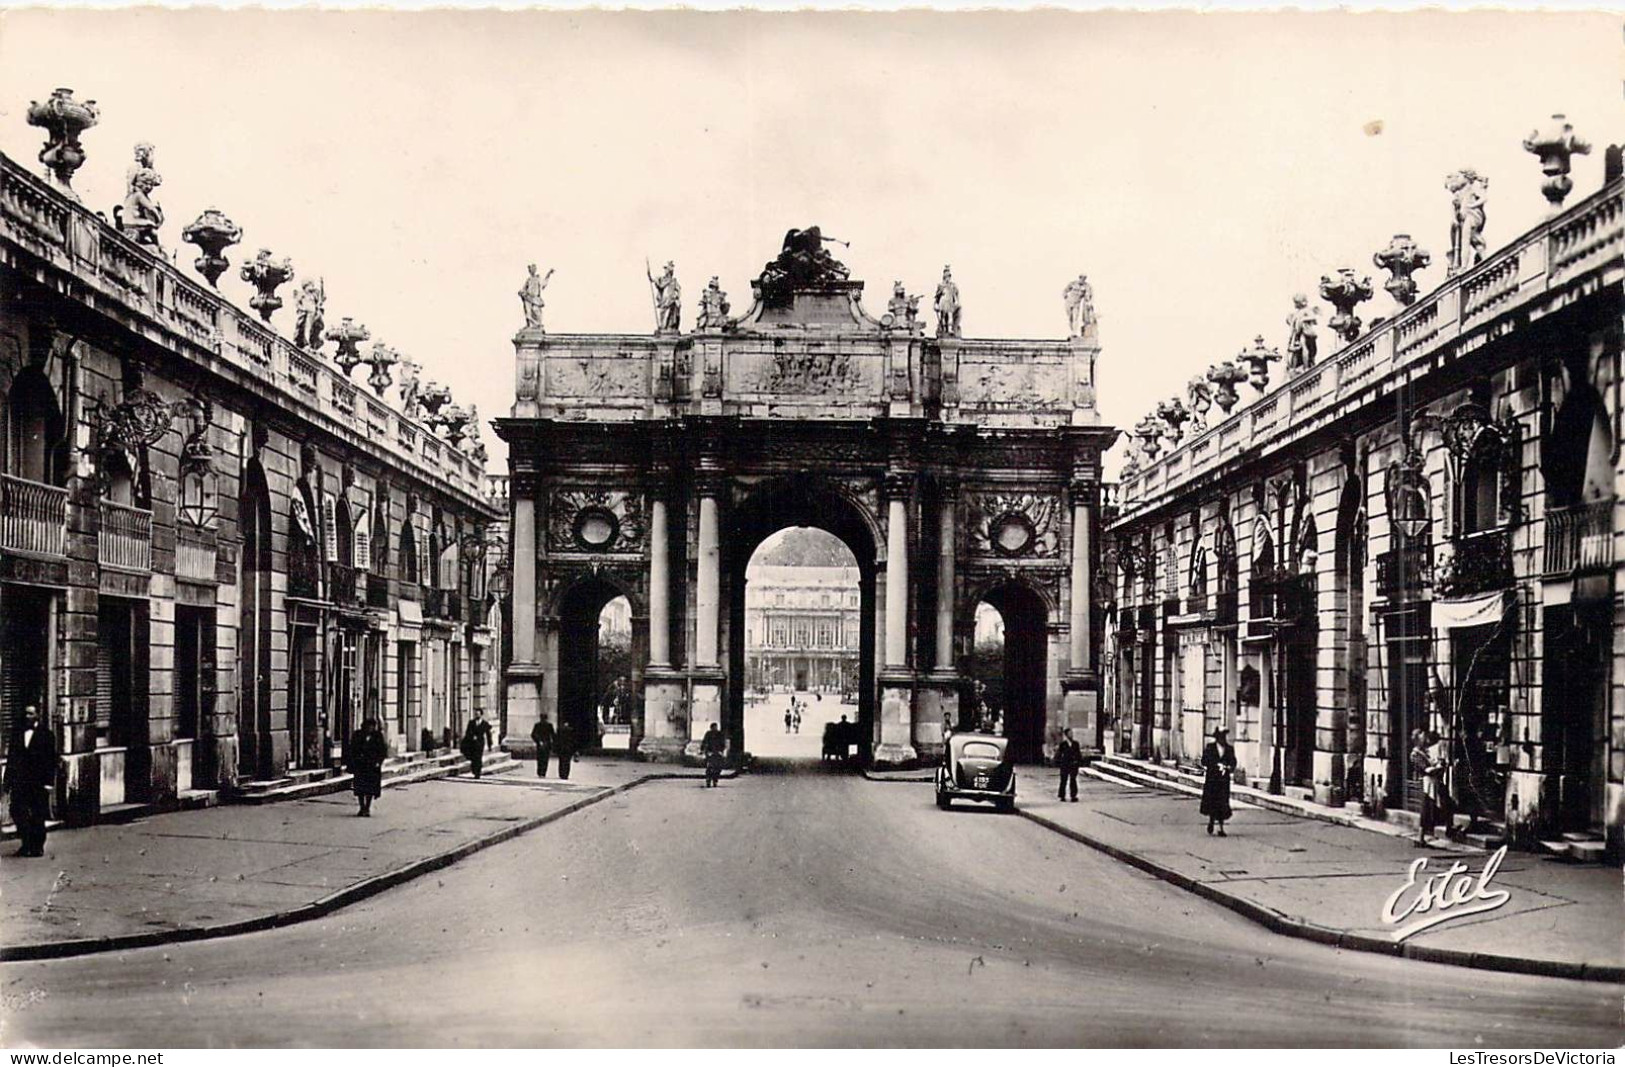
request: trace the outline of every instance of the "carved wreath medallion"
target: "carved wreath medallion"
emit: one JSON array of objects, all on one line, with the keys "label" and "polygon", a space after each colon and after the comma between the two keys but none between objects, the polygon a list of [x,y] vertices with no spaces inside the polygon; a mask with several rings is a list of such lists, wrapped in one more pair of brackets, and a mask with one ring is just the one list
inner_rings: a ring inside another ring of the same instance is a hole
[{"label": "carved wreath medallion", "polygon": [[548,513],[548,543],[550,550],[568,552],[617,553],[637,552],[643,549],[646,533],[642,494],[596,489],[554,490],[550,497]]},{"label": "carved wreath medallion", "polygon": [[1035,493],[994,493],[971,493],[968,499],[969,522],[967,530],[971,554],[1011,558],[1056,556],[1059,545],[1058,510],[1056,497]]}]

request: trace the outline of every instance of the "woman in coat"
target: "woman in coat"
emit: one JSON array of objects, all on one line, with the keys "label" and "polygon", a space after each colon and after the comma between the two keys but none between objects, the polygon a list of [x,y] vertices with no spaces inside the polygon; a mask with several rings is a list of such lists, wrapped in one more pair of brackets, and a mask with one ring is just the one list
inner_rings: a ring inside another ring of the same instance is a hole
[{"label": "woman in coat", "polygon": [[1204,749],[1202,763],[1206,774],[1199,811],[1208,818],[1207,833],[1213,835],[1216,822],[1218,836],[1227,836],[1223,825],[1233,814],[1230,798],[1232,774],[1237,762],[1233,748],[1228,739],[1226,728],[1220,727],[1214,730],[1213,739]]},{"label": "woman in coat", "polygon": [[357,816],[369,817],[372,801],[381,794],[381,768],[388,754],[387,742],[375,719],[368,717],[350,739],[347,754],[347,764],[353,780],[353,790],[359,804]]}]

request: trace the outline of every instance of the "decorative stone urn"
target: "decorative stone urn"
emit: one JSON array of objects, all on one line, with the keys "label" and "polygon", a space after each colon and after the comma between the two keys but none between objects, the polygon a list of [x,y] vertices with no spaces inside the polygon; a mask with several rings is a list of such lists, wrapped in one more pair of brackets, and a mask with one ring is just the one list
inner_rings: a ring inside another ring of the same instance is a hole
[{"label": "decorative stone urn", "polygon": [[81,134],[99,122],[99,110],[95,101],[78,101],[73,98],[73,89],[57,87],[45,103],[31,102],[27,112],[27,124],[43,128],[48,138],[38,157],[40,161],[63,188],[71,190],[71,178],[86,159],[79,139]]},{"label": "decorative stone urn", "polygon": [[1419,287],[1412,276],[1414,272],[1428,266],[1431,261],[1430,253],[1424,250],[1407,234],[1395,234],[1387,247],[1373,254],[1373,262],[1376,267],[1390,272],[1391,277],[1384,283],[1384,287],[1400,305],[1409,306],[1417,299]]},{"label": "decorative stone urn", "polygon": [[1359,336],[1363,322],[1353,313],[1358,304],[1373,297],[1373,288],[1369,278],[1359,279],[1351,267],[1339,268],[1335,277],[1322,276],[1319,289],[1321,296],[1334,306],[1338,312],[1328,322],[1328,326],[1347,344]]},{"label": "decorative stone urn", "polygon": [[249,305],[259,313],[263,321],[269,323],[274,312],[283,306],[283,300],[275,295],[275,290],[289,281],[294,271],[289,259],[273,260],[271,250],[262,248],[250,262],[244,264],[240,270],[241,278],[255,287],[256,295],[250,298]]},{"label": "decorative stone urn", "polygon": [[1176,447],[1183,438],[1183,427],[1190,417],[1190,412],[1179,398],[1175,397],[1159,402],[1155,414],[1168,428],[1171,444]]},{"label": "decorative stone urn", "polygon": [[1555,212],[1560,206],[1572,188],[1573,184],[1569,174],[1572,155],[1589,154],[1592,146],[1589,142],[1575,135],[1572,126],[1562,114],[1554,114],[1545,128],[1532,131],[1523,143],[1524,149],[1539,157],[1543,173],[1547,175],[1540,188]]},{"label": "decorative stone urn", "polygon": [[391,368],[400,362],[400,357],[393,349],[381,342],[375,342],[364,360],[371,368],[368,383],[377,395],[382,397],[384,392],[392,383]]},{"label": "decorative stone urn", "polygon": [[1255,338],[1253,347],[1239,353],[1237,359],[1249,366],[1248,382],[1262,394],[1268,387],[1270,378],[1269,363],[1280,361],[1281,357],[1279,352],[1266,346],[1263,338],[1261,334]]},{"label": "decorative stone urn", "polygon": [[1158,422],[1154,416],[1148,415],[1136,425],[1133,432],[1137,438],[1141,441],[1142,451],[1148,460],[1155,460],[1161,448],[1161,437],[1165,429],[1162,423]]},{"label": "decorative stone urn", "polygon": [[338,325],[327,330],[324,335],[326,340],[332,341],[337,345],[333,359],[348,378],[356,366],[363,361],[358,349],[359,344],[370,339],[370,333],[364,325],[356,323],[349,317],[343,317]]},{"label": "decorative stone urn", "polygon": [[459,446],[467,435],[467,429],[471,421],[470,411],[455,403],[450,403],[439,413],[439,421],[448,442],[455,447]]},{"label": "decorative stone urn", "polygon": [[[1207,373],[1207,379],[1214,384],[1216,391],[1215,400],[1227,417],[1239,400],[1237,386],[1247,379],[1247,373],[1233,361],[1226,361],[1210,367]],[[1262,344],[1261,336],[1258,343]]]},{"label": "decorative stone urn", "polygon": [[229,263],[223,254],[225,249],[239,242],[242,234],[242,230],[216,208],[210,207],[182,231],[182,240],[197,246],[201,254],[194,262],[195,269],[202,274],[212,287],[217,287],[218,277],[228,269]]}]

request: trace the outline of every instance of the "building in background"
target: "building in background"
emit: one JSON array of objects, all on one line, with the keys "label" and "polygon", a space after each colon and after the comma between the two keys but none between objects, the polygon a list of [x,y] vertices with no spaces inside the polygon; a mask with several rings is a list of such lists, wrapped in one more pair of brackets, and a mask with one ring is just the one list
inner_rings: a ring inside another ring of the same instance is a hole
[{"label": "building in background", "polygon": [[857,689],[860,648],[860,614],[859,571],[855,565],[846,567],[753,564],[747,571],[746,638],[746,685],[753,689],[775,688],[843,693]]},{"label": "building in background", "polygon": [[[191,790],[230,789],[330,765],[363,715],[380,717],[397,752],[441,742],[472,710],[493,705],[499,645],[486,608],[487,530],[498,516],[481,492],[483,457],[477,414],[454,403],[447,389],[416,381],[416,368],[349,319],[324,313],[325,288],[308,276],[295,287],[296,310],[272,321],[293,268],[267,251],[230,265],[225,253],[242,231],[212,208],[188,226],[163,228],[150,147],[130,169],[128,197],[105,217],[71,190],[72,173],[85,159],[79,136],[96,121],[96,109],[61,89],[27,117],[46,131],[46,178],[0,156],[0,744],[9,748],[22,707],[38,704],[60,741],[65,772],[57,802],[67,817],[82,822],[126,803],[168,803]],[[213,287],[222,273],[241,270],[258,316],[237,307]],[[183,240],[197,245],[199,278],[176,266],[167,250]]]},{"label": "building in background", "polygon": [[[1113,749],[1151,759],[1195,762],[1214,726],[1229,726],[1244,777],[1333,807],[1356,802],[1376,816],[1419,809],[1420,783],[1407,758],[1414,730],[1435,730],[1449,745],[1449,792],[1481,841],[1509,838],[1585,857],[1619,849],[1625,816],[1625,641],[1621,604],[1621,320],[1625,225],[1619,148],[1608,149],[1605,185],[1562,208],[1572,132],[1559,122],[1525,143],[1544,163],[1550,218],[1489,253],[1473,247],[1483,221],[1480,178],[1468,172],[1452,176],[1458,235],[1441,282],[1423,293],[1410,277],[1429,260],[1403,235],[1375,255],[1393,303],[1365,330],[1353,311],[1373,295],[1370,280],[1347,268],[1322,278],[1319,293],[1335,310],[1321,337],[1297,326],[1307,301],[1295,303],[1284,380],[1270,387],[1270,365],[1281,357],[1261,339],[1143,420],[1121,482],[1121,513],[1109,529],[1116,582],[1107,657]],[[1237,387],[1250,379],[1255,399],[1237,409]]]}]

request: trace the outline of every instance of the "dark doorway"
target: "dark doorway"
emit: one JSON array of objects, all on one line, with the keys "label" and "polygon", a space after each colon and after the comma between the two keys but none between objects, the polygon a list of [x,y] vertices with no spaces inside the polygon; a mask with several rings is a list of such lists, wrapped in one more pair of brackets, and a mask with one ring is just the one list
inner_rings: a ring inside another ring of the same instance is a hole
[{"label": "dark doorway", "polygon": [[48,701],[48,658],[41,648],[42,635],[50,635],[50,591],[7,583],[0,591],[0,743],[8,747],[12,744],[25,707],[34,705],[45,722],[52,723],[55,717]]},{"label": "dark doorway", "polygon": [[1608,657],[1612,632],[1609,603],[1579,604],[1546,609],[1544,631],[1547,644],[1543,663],[1542,734],[1556,750],[1548,764],[1559,775],[1557,786],[1556,830],[1602,830],[1606,817],[1606,767],[1609,721],[1608,694]]},{"label": "dark doorway", "polygon": [[1284,781],[1289,784],[1308,785],[1312,783],[1315,740],[1316,706],[1315,672],[1316,660],[1316,635],[1313,625],[1297,625],[1285,634],[1283,665],[1284,674],[1285,728],[1283,767]]},{"label": "dark doorway", "polygon": [[1505,625],[1491,625],[1451,630],[1451,646],[1455,707],[1449,729],[1451,758],[1457,809],[1475,817],[1498,821],[1504,818],[1506,777],[1495,760],[1502,725],[1509,725],[1510,642]]},{"label": "dark doorway", "polygon": [[[972,676],[984,682],[998,709],[1002,731],[1009,740],[1012,758],[1020,762],[1042,761],[1045,728],[1046,648],[1046,608],[1041,598],[1028,587],[1011,581],[992,590],[983,596],[982,604],[986,604],[999,619],[997,644],[1000,652],[997,673],[989,670],[993,663],[982,663],[980,654]],[[986,646],[990,652],[994,642],[976,642],[978,653]]]},{"label": "dark doorway", "polygon": [[[559,725],[571,727],[578,749],[596,750],[604,746],[605,729],[601,708],[615,678],[601,678],[601,655],[610,650],[601,648],[600,636],[606,607],[616,600],[627,603],[621,588],[601,578],[590,577],[577,582],[564,596],[559,608],[559,656],[558,703]],[[641,653],[631,652],[629,633],[626,663],[641,662]],[[628,679],[628,695],[641,691],[641,685]],[[625,735],[630,737],[630,722]],[[626,618],[630,629],[630,611]]]}]

